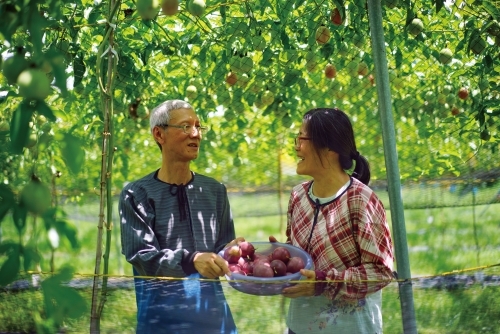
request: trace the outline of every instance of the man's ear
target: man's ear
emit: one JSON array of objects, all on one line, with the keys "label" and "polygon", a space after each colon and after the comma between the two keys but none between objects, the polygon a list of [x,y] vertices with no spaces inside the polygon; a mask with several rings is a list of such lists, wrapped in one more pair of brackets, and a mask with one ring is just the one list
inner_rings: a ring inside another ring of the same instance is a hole
[{"label": "man's ear", "polygon": [[156,126],[155,126],[152,131],[153,136],[155,141],[160,144],[163,144],[165,140],[165,134],[160,127]]}]

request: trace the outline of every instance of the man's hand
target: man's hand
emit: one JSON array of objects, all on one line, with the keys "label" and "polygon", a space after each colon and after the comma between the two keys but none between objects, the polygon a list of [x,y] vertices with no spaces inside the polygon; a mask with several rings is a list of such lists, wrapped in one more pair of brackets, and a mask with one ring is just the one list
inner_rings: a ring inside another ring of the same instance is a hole
[{"label": "man's hand", "polygon": [[237,237],[237,238],[228,243],[224,248],[227,248],[231,246],[237,245],[241,242],[245,241],[245,238],[243,237]]},{"label": "man's hand", "polygon": [[311,296],[315,296],[315,285],[316,275],[314,271],[302,269],[300,273],[308,279],[303,282],[305,283],[298,283],[291,287],[286,288],[282,290],[282,294],[284,297],[293,298]]},{"label": "man's hand", "polygon": [[228,267],[227,263],[223,258],[218,255],[214,253],[197,253],[194,258],[194,266],[197,271],[203,276],[209,278],[216,278],[224,275],[225,274],[230,275],[231,273]]}]

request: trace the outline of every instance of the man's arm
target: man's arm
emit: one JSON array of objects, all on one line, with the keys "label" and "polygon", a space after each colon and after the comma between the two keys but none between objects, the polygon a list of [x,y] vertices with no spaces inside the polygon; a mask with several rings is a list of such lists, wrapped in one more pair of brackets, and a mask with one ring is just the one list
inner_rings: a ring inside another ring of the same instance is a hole
[{"label": "man's arm", "polygon": [[[207,278],[216,278],[230,273],[226,262],[214,252],[190,252],[185,249],[162,249],[151,226],[155,218],[154,209],[149,206],[145,190],[130,188],[123,189],[119,203],[119,209],[121,224],[122,251],[128,262],[132,264],[141,275],[154,276],[184,277],[194,273],[198,273]],[[224,234],[228,239],[235,233],[231,218],[229,226],[229,231]],[[239,240],[231,240],[235,244]]]},{"label": "man's arm", "polygon": [[[195,254],[190,254],[187,250],[181,249],[172,250],[168,249],[161,249],[150,223],[155,219],[154,211],[149,205],[147,201],[147,196],[143,190],[127,187],[122,191],[119,202],[119,209],[121,233],[122,252],[125,256],[127,261],[132,264],[141,275],[154,276],[162,276],[183,277],[196,271],[192,263]],[[191,267],[192,272],[185,272],[183,267]]]}]

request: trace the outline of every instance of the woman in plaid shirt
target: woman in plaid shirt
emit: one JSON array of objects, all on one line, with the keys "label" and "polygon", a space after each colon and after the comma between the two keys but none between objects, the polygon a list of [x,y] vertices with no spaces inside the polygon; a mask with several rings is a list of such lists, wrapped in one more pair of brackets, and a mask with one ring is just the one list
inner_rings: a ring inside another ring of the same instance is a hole
[{"label": "woman in plaid shirt", "polygon": [[[311,176],[312,180],[296,185],[291,193],[287,215],[287,242],[308,251],[313,260],[315,270],[301,270],[302,275],[315,284],[298,284],[283,290],[283,296],[291,298],[287,320],[290,334],[315,333],[382,333],[381,290],[393,277],[393,246],[383,204],[367,185],[370,179],[369,162],[357,151],[351,122],[344,112],[336,108],[319,108],[308,111],[304,116],[300,131],[295,140],[295,149],[298,157],[297,174]],[[353,167],[353,161],[355,165],[352,176],[345,172]],[[271,236],[270,241],[277,240]]]}]

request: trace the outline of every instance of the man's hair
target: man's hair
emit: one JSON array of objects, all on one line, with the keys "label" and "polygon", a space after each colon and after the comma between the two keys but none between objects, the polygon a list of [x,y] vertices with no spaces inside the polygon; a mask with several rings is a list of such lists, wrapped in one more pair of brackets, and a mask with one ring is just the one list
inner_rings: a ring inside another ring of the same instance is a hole
[{"label": "man's hair", "polygon": [[190,104],[182,100],[167,100],[162,103],[156,107],[151,111],[150,118],[150,131],[152,132],[154,127],[159,125],[166,124],[170,121],[171,115],[171,111],[179,109],[194,109]]}]

